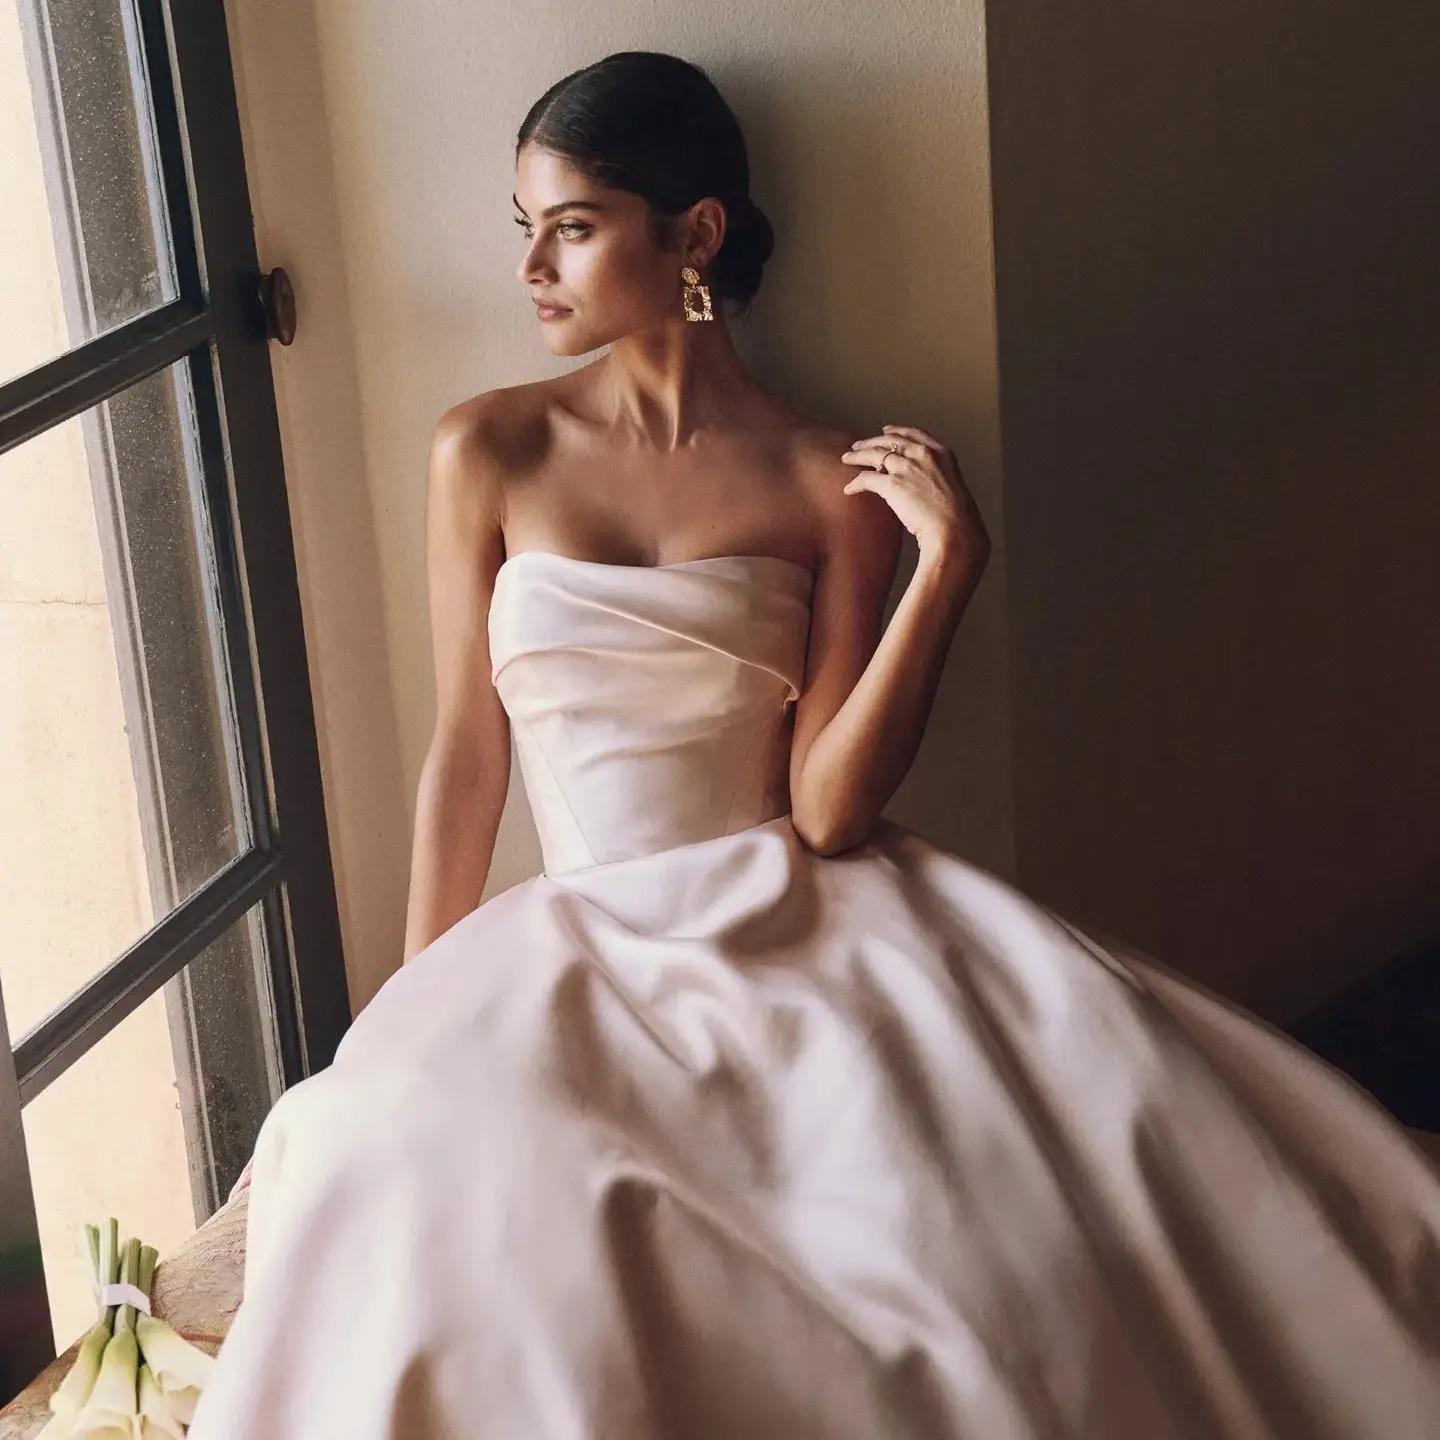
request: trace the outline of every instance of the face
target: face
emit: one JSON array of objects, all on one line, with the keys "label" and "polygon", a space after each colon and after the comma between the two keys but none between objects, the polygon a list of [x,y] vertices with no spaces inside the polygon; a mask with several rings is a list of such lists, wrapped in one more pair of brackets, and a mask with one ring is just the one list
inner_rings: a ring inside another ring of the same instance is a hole
[{"label": "face", "polygon": [[516,277],[528,288],[530,304],[546,301],[564,309],[551,319],[534,309],[535,321],[548,348],[557,355],[579,355],[637,331],[684,321],[680,271],[687,262],[700,267],[719,244],[705,244],[713,225],[706,201],[700,201],[679,223],[678,235],[692,240],[687,251],[664,251],[652,236],[645,199],[631,192],[607,188],[586,178],[563,158],[528,144],[517,155],[515,196],[517,231],[523,247]]}]

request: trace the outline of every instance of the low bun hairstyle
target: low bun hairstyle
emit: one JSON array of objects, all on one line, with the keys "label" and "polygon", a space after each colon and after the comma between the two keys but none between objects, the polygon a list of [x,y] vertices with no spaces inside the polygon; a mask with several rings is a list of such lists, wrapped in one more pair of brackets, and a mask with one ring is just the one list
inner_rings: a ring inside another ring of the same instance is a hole
[{"label": "low bun hairstyle", "polygon": [[559,155],[596,183],[641,195],[650,205],[657,243],[668,249],[675,241],[670,222],[701,197],[713,196],[726,207],[726,231],[721,247],[705,269],[704,282],[738,314],[746,314],[760,285],[764,266],[775,246],[770,219],[750,197],[748,154],[737,119],[707,74],[697,66],[664,52],[626,51],[612,54],[557,81],[531,106],[518,131],[515,154],[528,143]]}]

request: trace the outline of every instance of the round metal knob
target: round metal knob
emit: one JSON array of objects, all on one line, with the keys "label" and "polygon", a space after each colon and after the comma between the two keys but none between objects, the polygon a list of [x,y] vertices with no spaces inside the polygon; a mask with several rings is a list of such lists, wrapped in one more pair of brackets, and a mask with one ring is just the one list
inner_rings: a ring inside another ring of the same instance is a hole
[{"label": "round metal knob", "polygon": [[296,310],[294,290],[287,272],[278,267],[261,275],[259,283],[259,299],[266,318],[266,332],[268,337],[288,346],[294,339],[296,327]]}]

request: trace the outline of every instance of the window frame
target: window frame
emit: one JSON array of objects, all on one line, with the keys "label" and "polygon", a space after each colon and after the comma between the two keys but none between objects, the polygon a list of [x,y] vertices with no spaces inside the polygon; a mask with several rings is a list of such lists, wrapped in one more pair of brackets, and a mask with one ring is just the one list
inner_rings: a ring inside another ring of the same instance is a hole
[{"label": "window frame", "polygon": [[[20,1110],[253,907],[263,919],[282,1089],[327,1066],[351,1020],[296,565],[238,109],[223,0],[133,0],[145,59],[178,289],[176,298],[0,385],[0,454],[172,365],[184,365],[193,394],[202,486],[214,545],[215,584],[229,666],[251,844],[16,1043],[0,1009],[0,1248],[24,1258],[0,1274],[0,1306],[35,1311],[34,1286],[49,1319]],[[0,1404],[54,1357],[47,1324],[32,1350],[0,1361]],[[208,1176],[209,1214],[235,1176]]]}]

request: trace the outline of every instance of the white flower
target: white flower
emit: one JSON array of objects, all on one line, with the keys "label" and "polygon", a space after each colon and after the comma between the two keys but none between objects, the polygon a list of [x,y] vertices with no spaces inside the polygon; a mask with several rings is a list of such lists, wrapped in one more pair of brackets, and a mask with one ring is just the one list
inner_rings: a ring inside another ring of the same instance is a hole
[{"label": "white flower", "polygon": [[61,1384],[50,1397],[49,1406],[56,1416],[74,1417],[89,1398],[99,1373],[104,1352],[112,1335],[111,1323],[107,1317],[97,1321],[81,1343],[75,1360]]},{"label": "white flower", "polygon": [[137,1321],[136,1330],[144,1358],[175,1416],[188,1426],[202,1391],[215,1365],[214,1358],[182,1337],[166,1322],[156,1317],[141,1315]]},{"label": "white flower", "polygon": [[[214,1358],[182,1337],[163,1319],[142,1313],[136,1319],[136,1331],[144,1364],[148,1366],[168,1412],[174,1421],[189,1425],[204,1387],[214,1367]],[[140,1285],[149,1297],[159,1256],[155,1247],[142,1246],[140,1254]]]},{"label": "white flower", "polygon": [[[87,1401],[99,1372],[104,1351],[113,1332],[113,1307],[100,1303],[98,1318],[81,1343],[71,1369],[49,1400],[49,1409],[57,1416],[74,1417]],[[115,1232],[107,1228],[103,1246],[98,1227],[86,1224],[83,1228],[90,1255],[92,1288],[99,1302],[100,1287],[114,1280],[117,1261]],[[62,1432],[47,1423],[45,1433],[55,1440]]]},{"label": "white flower", "polygon": [[147,1440],[159,1440],[162,1436],[169,1440],[184,1440],[184,1427],[148,1364],[142,1363],[139,1372],[139,1399],[140,1421],[137,1434]]},{"label": "white flower", "polygon": [[138,1398],[139,1349],[134,1328],[118,1328],[106,1346],[99,1373],[89,1398],[72,1420],[72,1433],[75,1437],[88,1436],[95,1440],[134,1440],[139,1415]]}]

